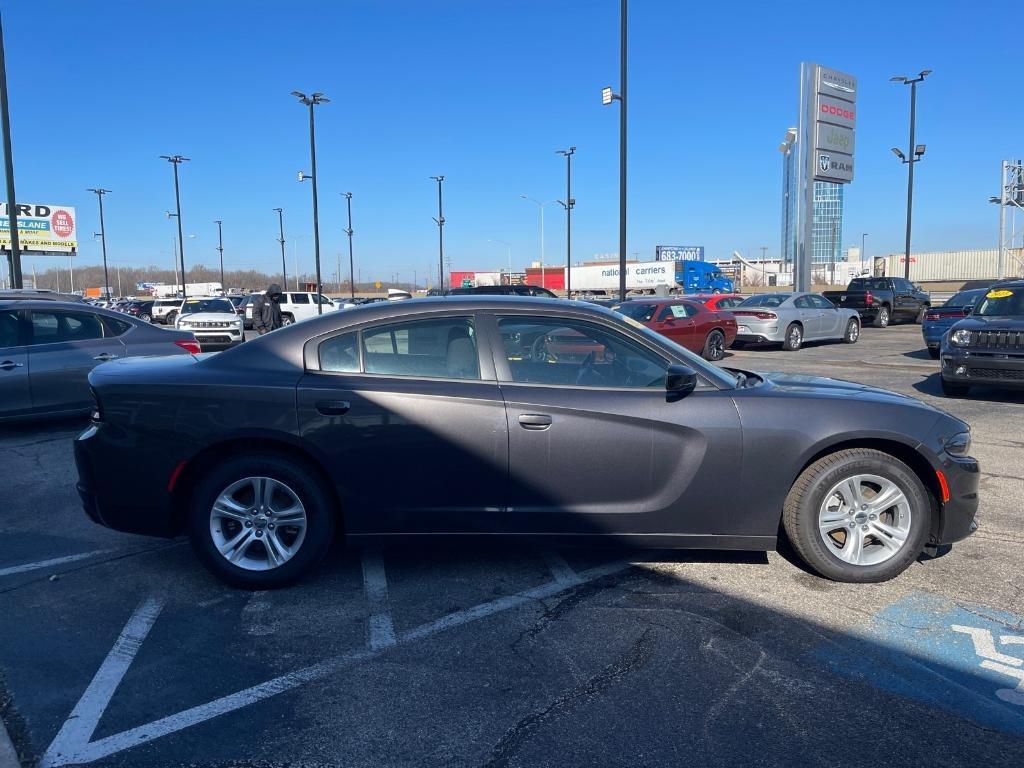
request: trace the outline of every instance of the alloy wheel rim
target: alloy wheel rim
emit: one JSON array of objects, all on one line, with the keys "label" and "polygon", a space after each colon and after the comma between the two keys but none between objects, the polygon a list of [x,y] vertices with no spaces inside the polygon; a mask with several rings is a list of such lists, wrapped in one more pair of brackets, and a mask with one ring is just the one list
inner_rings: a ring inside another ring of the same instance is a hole
[{"label": "alloy wheel rim", "polygon": [[799,344],[801,340],[801,333],[798,327],[794,327],[790,332],[790,342],[791,346],[795,346]]},{"label": "alloy wheel rim", "polygon": [[851,322],[849,326],[848,337],[851,341],[855,341],[859,335],[859,326],[855,322]]},{"label": "alloy wheel rim", "polygon": [[820,538],[829,552],[843,562],[860,567],[877,565],[886,562],[902,550],[911,533],[912,515],[909,501],[903,490],[891,480],[874,474],[859,474],[844,479],[834,485],[826,495],[819,509],[817,523]]},{"label": "alloy wheel rim", "polygon": [[709,342],[709,349],[712,359],[717,360],[724,356],[724,340],[720,333],[713,333]]},{"label": "alloy wheel rim", "polygon": [[273,478],[262,476],[245,477],[232,483],[219,494],[210,511],[210,533],[215,549],[228,562],[247,571],[267,571],[281,567],[295,556],[303,544],[307,527],[307,519],[305,509],[297,494],[287,485]]}]

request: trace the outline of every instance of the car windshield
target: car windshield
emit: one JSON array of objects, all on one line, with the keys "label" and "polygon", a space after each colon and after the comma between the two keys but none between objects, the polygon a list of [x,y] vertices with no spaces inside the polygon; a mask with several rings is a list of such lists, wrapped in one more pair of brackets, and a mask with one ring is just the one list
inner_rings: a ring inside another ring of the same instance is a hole
[{"label": "car windshield", "polygon": [[209,299],[187,299],[182,306],[181,315],[199,313],[234,313],[234,308],[230,301],[224,299],[213,298]]},{"label": "car windshield", "polygon": [[641,302],[626,302],[612,306],[613,310],[629,318],[642,322],[650,322],[658,308],[657,304]]},{"label": "car windshield", "polygon": [[790,298],[791,294],[779,294],[769,294],[755,295],[748,298],[741,302],[738,307],[780,307],[786,300]]},{"label": "car windshield", "polygon": [[996,286],[991,288],[986,292],[974,311],[974,316],[1024,316],[1024,286],[1016,286],[1008,287]]},{"label": "car windshield", "polygon": [[959,292],[954,295],[942,305],[948,307],[960,308],[974,305],[979,297],[983,295],[986,291],[985,289],[974,289]]}]

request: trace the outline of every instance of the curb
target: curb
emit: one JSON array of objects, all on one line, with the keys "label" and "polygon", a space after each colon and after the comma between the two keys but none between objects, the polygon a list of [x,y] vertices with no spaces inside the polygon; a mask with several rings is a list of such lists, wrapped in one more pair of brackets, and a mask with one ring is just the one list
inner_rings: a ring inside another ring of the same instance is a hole
[{"label": "curb", "polygon": [[20,768],[20,762],[16,751],[9,737],[2,718],[0,718],[0,768]]}]

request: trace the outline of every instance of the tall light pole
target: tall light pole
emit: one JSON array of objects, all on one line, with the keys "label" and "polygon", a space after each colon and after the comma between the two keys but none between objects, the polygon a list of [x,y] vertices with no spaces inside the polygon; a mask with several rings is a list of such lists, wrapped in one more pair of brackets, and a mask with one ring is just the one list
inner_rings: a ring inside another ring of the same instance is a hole
[{"label": "tall light pole", "polygon": [[162,155],[161,158],[167,160],[173,167],[174,182],[176,203],[176,213],[178,233],[182,298],[187,299],[184,254],[183,234],[181,216],[180,194],[178,174],[178,166],[183,162],[189,161],[189,159],[180,155]]},{"label": "tall light pole", "polygon": [[354,232],[352,226],[352,192],[347,192],[342,194],[346,198],[348,219],[348,225],[345,231],[348,237],[350,268],[350,298],[355,299],[354,276],[353,239]]},{"label": "tall light pole", "polygon": [[932,70],[922,70],[916,78],[908,78],[904,76],[893,76],[890,81],[911,85],[910,122],[908,152],[906,156],[897,148],[892,148],[893,153],[904,163],[908,165],[908,186],[906,220],[904,278],[909,280],[910,272],[913,193],[914,165],[921,160],[925,152],[925,145],[915,145],[916,109],[916,86],[930,74]]},{"label": "tall light pole", "polygon": [[226,292],[225,283],[223,253],[222,224],[222,220],[215,220],[214,223],[216,223],[218,227],[218,246],[220,266],[221,288],[222,292]]},{"label": "tall light pole", "polygon": [[90,188],[86,190],[96,194],[99,205],[100,233],[101,245],[104,269],[104,290],[108,301],[110,297],[109,292],[109,285],[106,244],[105,241],[105,229],[103,205],[103,196],[111,191],[110,190],[99,188]]},{"label": "tall light pole", "polygon": [[443,228],[445,221],[443,214],[443,205],[442,184],[445,179],[443,175],[430,177],[437,182],[438,194],[438,216],[434,219],[438,226],[439,236],[439,288],[443,294],[444,288],[444,258],[443,235]]},{"label": "tall light pole", "polygon": [[571,240],[571,213],[576,201],[572,198],[571,183],[572,176],[571,167],[572,166],[571,159],[576,150],[575,145],[566,150],[557,150],[556,153],[565,156],[567,163],[567,188],[565,201],[558,201],[566,211],[567,241],[566,286],[566,298],[571,299],[571,261],[572,257]]},{"label": "tall light pole", "polygon": [[860,259],[862,263],[866,263],[866,248],[865,244],[866,238],[869,233],[862,233],[861,255]]},{"label": "tall light pole", "polygon": [[13,163],[13,155],[11,135],[5,54],[3,38],[2,22],[0,22],[0,126],[3,136],[3,145],[6,173],[7,209],[11,239],[10,254],[10,275],[12,288],[23,288],[21,261],[21,253],[17,221],[17,209]]},{"label": "tall light pole", "polygon": [[322,314],[322,304],[318,298],[322,292],[319,233],[318,210],[317,176],[315,146],[315,133],[314,106],[329,102],[328,98],[320,92],[316,92],[309,96],[297,91],[293,91],[292,95],[296,96],[302,104],[307,105],[309,110],[310,151],[311,159],[311,173],[307,178],[300,170],[299,175],[300,182],[309,177],[312,181],[312,194],[315,262],[316,272],[317,309],[318,315]]},{"label": "tall light pole", "polygon": [[626,300],[626,261],[627,239],[626,222],[627,176],[627,40],[628,0],[620,0],[620,81],[618,94],[613,93],[610,87],[602,88],[602,104],[607,106],[616,100],[620,102],[620,146],[619,215],[619,283],[620,300]]},{"label": "tall light pole", "polygon": [[540,214],[540,256],[541,278],[541,286],[546,288],[545,275],[545,261],[544,228],[544,207],[549,204],[559,202],[556,200],[551,200],[542,202],[525,194],[521,194],[520,198],[537,204]]},{"label": "tall light pole", "polygon": [[277,212],[279,220],[279,236],[278,240],[281,249],[282,269],[282,282],[284,290],[288,289],[287,280],[285,241],[283,227],[283,208],[275,208],[274,211]]}]

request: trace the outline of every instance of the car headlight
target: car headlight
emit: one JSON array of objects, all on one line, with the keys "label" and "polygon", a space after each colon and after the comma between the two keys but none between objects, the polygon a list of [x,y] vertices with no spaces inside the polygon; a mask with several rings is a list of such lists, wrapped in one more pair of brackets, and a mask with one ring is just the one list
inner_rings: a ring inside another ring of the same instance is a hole
[{"label": "car headlight", "polygon": [[953,331],[950,335],[950,342],[957,346],[967,346],[970,342],[970,331],[966,329],[960,329]]},{"label": "car headlight", "polygon": [[961,432],[947,439],[944,444],[944,448],[945,452],[951,455],[960,457],[968,455],[971,445],[971,437],[970,432]]}]

